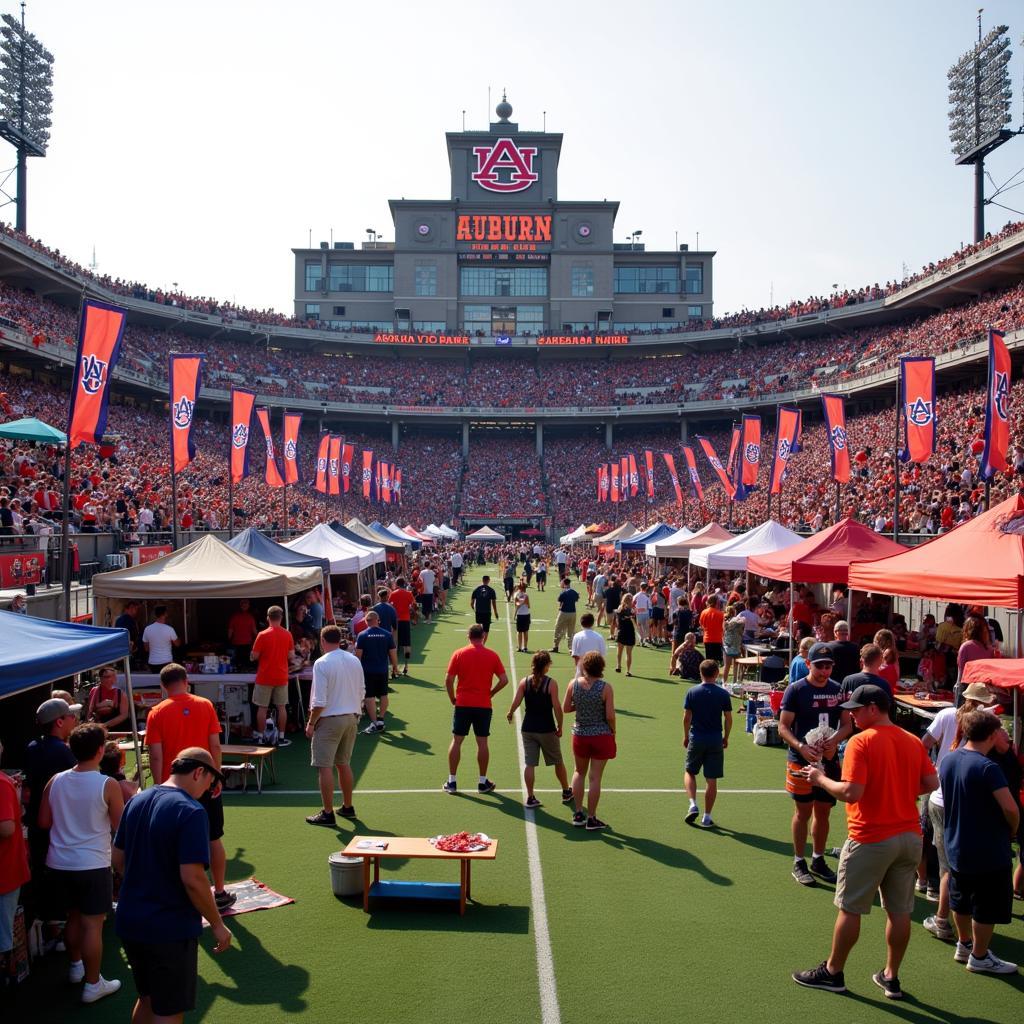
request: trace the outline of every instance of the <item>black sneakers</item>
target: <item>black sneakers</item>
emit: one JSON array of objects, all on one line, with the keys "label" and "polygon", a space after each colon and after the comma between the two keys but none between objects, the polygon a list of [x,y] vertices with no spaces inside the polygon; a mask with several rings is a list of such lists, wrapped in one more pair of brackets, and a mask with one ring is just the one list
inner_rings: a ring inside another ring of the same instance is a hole
[{"label": "black sneakers", "polygon": [[607,824],[596,817],[589,817],[586,819],[585,826],[586,830],[601,830],[609,827]]},{"label": "black sneakers", "polygon": [[810,868],[810,872],[827,883],[834,884],[837,882],[837,876],[826,863],[824,857],[812,857]]},{"label": "black sneakers", "polygon": [[338,812],[343,818],[352,819],[356,818],[356,812],[353,805],[343,805]]},{"label": "black sneakers", "polygon": [[237,894],[223,890],[220,892],[215,892],[214,897],[218,911],[223,911],[229,908],[237,902]]},{"label": "black sneakers", "polygon": [[453,795],[457,793],[457,783],[454,781],[446,781],[442,787],[443,791],[450,795]]},{"label": "black sneakers", "polygon": [[827,961],[824,961],[815,968],[805,971],[792,973],[793,980],[800,986],[818,989],[835,993],[846,993],[845,981],[843,972],[832,974],[827,967]]},{"label": "black sneakers", "polygon": [[903,992],[898,977],[886,978],[884,968],[872,975],[872,979],[883,991],[886,998],[897,1000],[903,998]]},{"label": "black sneakers", "polygon": [[486,794],[494,791],[496,787],[495,783],[489,779],[482,783],[478,783],[478,792],[481,794]]},{"label": "black sneakers", "polygon": [[307,816],[305,820],[312,825],[332,827],[337,823],[333,811],[327,811],[322,809],[314,815]]},{"label": "black sneakers", "polygon": [[583,810],[575,811],[572,817],[572,822],[573,826],[580,827],[586,826],[587,818]]},{"label": "black sneakers", "polygon": [[794,862],[792,873],[793,878],[800,884],[808,887],[812,887],[816,886],[816,882],[813,876],[808,870],[806,860],[801,858]]},{"label": "black sneakers", "polygon": [[573,791],[570,787],[570,789],[562,789],[562,803],[569,803],[573,801]]},{"label": "black sneakers", "polygon": [[525,807],[533,809],[538,808],[542,806],[541,801],[534,795],[530,795],[525,802]]}]

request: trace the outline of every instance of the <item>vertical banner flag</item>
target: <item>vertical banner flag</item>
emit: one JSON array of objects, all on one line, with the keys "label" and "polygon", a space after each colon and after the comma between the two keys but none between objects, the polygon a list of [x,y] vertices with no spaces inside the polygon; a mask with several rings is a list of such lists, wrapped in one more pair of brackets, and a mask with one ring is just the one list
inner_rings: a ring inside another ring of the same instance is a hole
[{"label": "vertical banner flag", "polygon": [[231,388],[230,474],[232,483],[237,484],[249,474],[248,448],[255,397],[255,393],[250,390]]},{"label": "vertical banner flag", "polygon": [[934,453],[936,438],[935,365],[934,358],[900,358],[900,391],[902,403],[901,418],[903,422],[905,439],[903,447],[899,454],[902,461],[923,463]]},{"label": "vertical banner flag", "polygon": [[90,300],[83,304],[80,324],[75,368],[70,399],[67,433],[69,451],[83,443],[98,444],[103,435],[106,424],[109,389],[115,367],[118,361],[127,312],[118,307]]},{"label": "vertical banner flag", "polygon": [[646,482],[646,494],[649,499],[655,497],[654,478],[654,455],[653,451],[648,449],[644,451],[645,474]]},{"label": "vertical banner flag", "polygon": [[630,487],[629,492],[631,497],[637,497],[640,487],[640,482],[637,461],[634,453],[630,453],[628,457],[629,469],[629,483]]},{"label": "vertical banner flag", "polygon": [[787,469],[788,460],[793,452],[797,450],[797,437],[800,415],[799,410],[789,406],[779,406],[777,410],[777,421],[775,439],[775,448],[770,480],[770,494],[779,494]]},{"label": "vertical banner flag", "polygon": [[703,488],[699,476],[694,453],[692,447],[684,445],[682,449],[684,454],[688,475],[698,501],[703,505],[704,497]]},{"label": "vertical banner flag", "polygon": [[346,443],[341,445],[341,469],[344,493],[348,493],[350,488],[351,478],[351,471],[354,455],[354,447],[351,443]]},{"label": "vertical banner flag", "polygon": [[1004,338],[1004,332],[989,329],[989,366],[986,404],[985,433],[980,475],[983,480],[990,480],[996,472],[1008,470],[1007,454],[1010,442],[1008,411],[1008,404],[1011,379],[1011,360]]},{"label": "vertical banner flag", "polygon": [[822,399],[825,423],[829,441],[832,466],[832,479],[838,483],[848,483],[851,477],[851,464],[846,426],[844,402],[842,395],[832,394],[823,394]]},{"label": "vertical banner flag", "polygon": [[735,476],[736,490],[736,500],[745,500],[751,491],[757,488],[761,448],[761,416],[744,414],[742,418],[741,438],[737,455],[737,467]]},{"label": "vertical banner flag", "polygon": [[373,487],[373,452],[365,449],[362,453],[362,495],[364,499],[370,500]]},{"label": "vertical banner flag", "polygon": [[174,472],[181,472],[195,457],[195,449],[191,436],[195,403],[201,386],[201,372],[203,356],[194,354],[171,354],[169,358],[170,437]]},{"label": "vertical banner flag", "polygon": [[628,457],[624,455],[620,457],[619,466],[619,491],[620,501],[626,501],[629,495],[629,468]]},{"label": "vertical banner flag", "polygon": [[380,473],[380,486],[379,493],[380,501],[385,504],[390,504],[391,500],[390,464],[382,461],[379,465]]},{"label": "vertical banner flag", "polygon": [[320,434],[317,452],[316,467],[315,488],[319,493],[327,494],[328,482],[328,466],[331,437],[329,433],[325,431]]},{"label": "vertical banner flag", "polygon": [[300,476],[297,448],[302,418],[302,413],[284,412],[284,446],[283,450],[284,470],[284,479],[287,484],[294,484],[299,482]]},{"label": "vertical banner flag", "polygon": [[700,435],[695,435],[707,460],[715,471],[718,478],[730,499],[734,496],[735,490],[727,472],[717,455],[711,442],[707,437]]},{"label": "vertical banner flag", "polygon": [[683,503],[683,495],[676,468],[675,460],[673,454],[669,452],[664,452],[663,455],[668,470],[678,506],[682,507]]},{"label": "vertical banner flag", "polygon": [[264,435],[266,448],[266,458],[265,481],[270,487],[275,488],[283,487],[285,483],[276,456],[270,425],[270,413],[266,407],[260,407],[256,409],[256,414]]},{"label": "vertical banner flag", "polygon": [[801,451],[802,445],[802,410],[798,408],[797,411],[797,427],[795,440],[791,450],[795,453]]},{"label": "vertical banner flag", "polygon": [[611,496],[611,502],[615,503],[619,502],[619,489],[620,463],[617,461],[611,464],[611,484],[610,488]]},{"label": "vertical banner flag", "polygon": [[610,498],[610,463],[605,463],[601,468],[602,475],[601,482],[601,495],[600,500],[603,502],[608,502]]},{"label": "vertical banner flag", "polygon": [[597,494],[596,499],[598,503],[603,502],[603,495],[602,491],[603,485],[603,467],[599,466],[596,470],[596,490]]},{"label": "vertical banner flag", "polygon": [[393,500],[400,505],[402,504],[402,471],[400,467],[395,467],[393,471],[392,486],[392,492]]},{"label": "vertical banner flag", "polygon": [[726,466],[726,471],[732,486],[732,493],[730,497],[734,497],[736,487],[740,482],[738,473],[737,454],[741,437],[741,428],[733,424],[728,458]]},{"label": "vertical banner flag", "polygon": [[338,495],[341,491],[340,464],[343,438],[339,435],[331,435],[328,452],[328,495]]}]

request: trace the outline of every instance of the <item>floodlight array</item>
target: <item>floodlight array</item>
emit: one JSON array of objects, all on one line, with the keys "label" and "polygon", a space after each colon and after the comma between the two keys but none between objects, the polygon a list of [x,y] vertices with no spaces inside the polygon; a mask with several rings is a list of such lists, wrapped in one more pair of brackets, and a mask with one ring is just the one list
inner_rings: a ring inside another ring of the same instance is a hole
[{"label": "floodlight array", "polygon": [[1011,120],[1012,91],[1009,73],[1009,63],[1012,55],[1007,25],[995,27],[956,63],[948,71],[950,140],[954,156],[963,156],[1000,132]]},{"label": "floodlight array", "polygon": [[49,140],[52,104],[53,57],[32,33],[26,31],[18,20],[7,13],[0,17],[0,119],[16,127],[22,135],[44,153]]}]

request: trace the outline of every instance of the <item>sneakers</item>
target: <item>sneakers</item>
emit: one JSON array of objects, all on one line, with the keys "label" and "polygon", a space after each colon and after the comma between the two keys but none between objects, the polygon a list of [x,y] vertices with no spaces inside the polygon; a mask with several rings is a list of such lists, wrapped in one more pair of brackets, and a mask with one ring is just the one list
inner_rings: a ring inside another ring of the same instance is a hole
[{"label": "sneakers", "polygon": [[556,646],[549,650],[549,653],[556,654],[560,653],[559,652],[559,648]]},{"label": "sneakers", "polygon": [[321,809],[320,811],[313,815],[306,817],[306,822],[312,825],[334,827],[336,823],[334,812]]},{"label": "sneakers", "polygon": [[493,792],[496,788],[496,784],[489,779],[482,783],[478,783],[478,792],[481,794],[485,794]]},{"label": "sneakers", "polygon": [[937,903],[939,902],[940,895],[938,889],[928,888],[927,887],[925,895],[926,900],[930,902]]},{"label": "sneakers", "polygon": [[872,975],[872,979],[883,991],[886,998],[896,1000],[903,998],[903,992],[898,977],[887,978],[883,969]]},{"label": "sneakers", "polygon": [[964,943],[957,939],[954,955],[954,960],[959,963],[966,964],[972,958],[973,942]]},{"label": "sneakers", "polygon": [[222,912],[229,908],[237,902],[237,893],[224,891],[214,893],[215,902],[218,910]]},{"label": "sneakers", "polygon": [[845,981],[843,972],[832,974],[827,967],[827,961],[824,961],[815,968],[805,971],[792,973],[793,980],[800,986],[818,989],[835,993],[846,993]]},{"label": "sneakers", "polygon": [[409,669],[408,665],[405,665],[402,671],[402,675],[407,677],[409,674]]},{"label": "sneakers", "polygon": [[377,723],[371,721],[367,727],[362,730],[362,734],[367,735],[375,735],[379,731]]},{"label": "sneakers", "polygon": [[541,801],[534,795],[530,795],[525,802],[525,807],[532,809],[537,808],[542,806]]},{"label": "sneakers", "polygon": [[[277,741],[276,746],[280,748],[291,747],[292,741],[282,736]],[[117,985],[120,985],[119,981]]]},{"label": "sneakers", "polygon": [[977,958],[971,953],[967,961],[966,969],[973,973],[1010,974],[1017,974],[1018,964],[1002,960],[990,950],[984,957]]},{"label": "sneakers", "polygon": [[338,812],[339,815],[347,819],[352,819],[356,818],[356,812],[353,805],[343,805]]},{"label": "sneakers", "polygon": [[586,819],[585,826],[586,830],[601,830],[609,827],[607,824],[596,817],[589,817]]},{"label": "sneakers", "polygon": [[569,803],[573,801],[573,789],[563,789],[561,798],[563,803]]},{"label": "sneakers", "polygon": [[68,981],[71,985],[81,983],[84,979],[85,973],[83,961],[80,960],[76,962],[72,962],[69,968]]},{"label": "sneakers", "polygon": [[582,827],[586,824],[587,818],[583,811],[579,810],[580,811],[575,811],[572,817],[572,825],[576,827]]},{"label": "sneakers", "polygon": [[691,805],[684,819],[686,823],[692,825],[696,821],[700,814],[698,807],[695,805]]},{"label": "sneakers", "polygon": [[827,883],[834,884],[837,880],[837,876],[827,864],[823,857],[812,857],[810,868],[810,872]]},{"label": "sneakers", "polygon": [[924,928],[936,937],[943,941],[950,942],[954,941],[957,937],[956,933],[952,926],[946,921],[934,915],[926,918],[922,923]]},{"label": "sneakers", "polygon": [[709,828],[714,827],[714,822],[710,814],[706,813],[701,817],[701,826],[705,828]]},{"label": "sneakers", "polygon": [[442,790],[449,795],[453,795],[457,793],[457,783],[454,781],[446,781],[442,786]]},{"label": "sneakers", "polygon": [[81,1000],[84,1003],[93,1003],[101,999],[118,991],[121,987],[121,981],[114,979],[109,980],[104,978],[100,975],[98,982],[94,984],[86,983],[83,989]]},{"label": "sneakers", "polygon": [[917,893],[924,895],[927,891],[927,883],[918,879],[915,884],[915,888]]},{"label": "sneakers", "polygon": [[[805,859],[801,858],[794,862],[792,873],[793,878],[800,884],[808,887],[812,887],[816,886],[816,882],[813,876],[808,870]],[[794,975],[794,980],[797,980],[796,975]],[[824,963],[820,966],[824,969]],[[798,980],[799,985],[803,983]],[[803,972],[806,974],[813,972]]]}]

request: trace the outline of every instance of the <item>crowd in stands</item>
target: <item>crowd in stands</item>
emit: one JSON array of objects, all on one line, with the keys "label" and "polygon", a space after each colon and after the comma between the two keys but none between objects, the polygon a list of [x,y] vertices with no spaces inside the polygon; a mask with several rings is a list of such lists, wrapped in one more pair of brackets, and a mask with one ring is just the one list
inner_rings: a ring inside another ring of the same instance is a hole
[{"label": "crowd in stands", "polygon": [[494,437],[477,434],[471,436],[469,455],[462,485],[461,513],[465,515],[478,515],[543,516],[547,514],[548,506],[534,439],[519,437],[510,434]]}]

